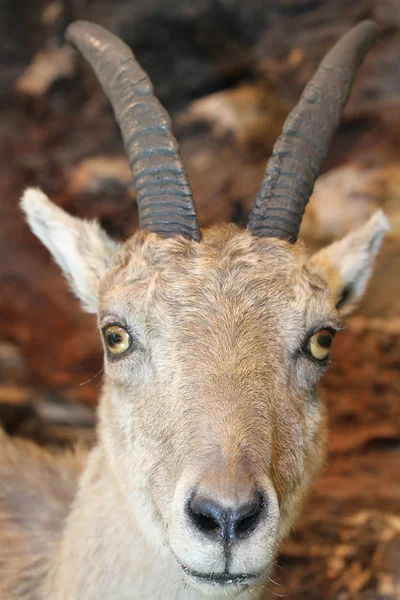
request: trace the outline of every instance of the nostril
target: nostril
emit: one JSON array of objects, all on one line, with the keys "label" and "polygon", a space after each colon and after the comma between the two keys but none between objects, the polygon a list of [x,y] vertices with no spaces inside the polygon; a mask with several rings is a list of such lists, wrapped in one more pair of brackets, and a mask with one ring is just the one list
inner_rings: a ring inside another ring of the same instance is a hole
[{"label": "nostril", "polygon": [[240,539],[247,536],[254,531],[258,524],[264,507],[264,502],[261,495],[258,493],[252,502],[241,508],[232,515],[233,524],[235,537]]},{"label": "nostril", "polygon": [[220,527],[219,523],[211,517],[203,514],[192,513],[192,519],[197,528],[205,532],[217,532]]},{"label": "nostril", "polygon": [[240,536],[240,534],[247,534],[248,530],[254,527],[258,519],[258,515],[259,514],[255,513],[246,517],[235,523],[235,532],[237,536]]},{"label": "nostril", "polygon": [[206,498],[199,496],[200,497],[195,497],[188,501],[187,509],[188,515],[191,520],[193,525],[200,531],[205,534],[211,535],[214,537],[224,537],[227,520],[227,514],[218,504]]}]

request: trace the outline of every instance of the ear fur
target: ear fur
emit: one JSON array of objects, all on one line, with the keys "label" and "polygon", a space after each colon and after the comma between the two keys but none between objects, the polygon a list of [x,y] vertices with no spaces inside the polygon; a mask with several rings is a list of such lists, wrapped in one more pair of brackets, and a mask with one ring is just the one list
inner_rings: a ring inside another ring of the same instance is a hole
[{"label": "ear fur", "polygon": [[349,314],[363,295],[372,271],[374,260],[380,248],[384,235],[390,228],[389,222],[383,211],[378,209],[363,226],[352,232],[342,239],[317,252],[310,260],[310,265],[312,269],[317,271],[327,280],[329,289],[334,297],[336,306],[341,315]]},{"label": "ear fur", "polygon": [[21,207],[32,231],[48,249],[68,279],[73,290],[80,300],[87,312],[97,312],[98,306],[97,288],[99,280],[105,271],[112,263],[119,245],[108,237],[96,222],[89,222],[73,217],[51,202],[46,195],[37,189],[31,188],[25,191],[21,201]]}]

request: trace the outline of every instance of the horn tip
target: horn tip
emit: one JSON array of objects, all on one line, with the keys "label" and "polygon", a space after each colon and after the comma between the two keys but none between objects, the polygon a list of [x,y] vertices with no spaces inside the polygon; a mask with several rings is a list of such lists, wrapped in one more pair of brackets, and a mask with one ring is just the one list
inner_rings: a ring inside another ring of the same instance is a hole
[{"label": "horn tip", "polygon": [[366,38],[370,46],[376,39],[380,35],[381,29],[376,22],[371,19],[361,21],[358,25],[356,25],[354,29],[359,30],[361,36]]},{"label": "horn tip", "polygon": [[89,34],[93,34],[97,30],[102,30],[101,26],[91,22],[83,20],[78,20],[73,22],[66,28],[65,33],[65,39],[69,42],[75,44],[76,40],[77,40]]}]

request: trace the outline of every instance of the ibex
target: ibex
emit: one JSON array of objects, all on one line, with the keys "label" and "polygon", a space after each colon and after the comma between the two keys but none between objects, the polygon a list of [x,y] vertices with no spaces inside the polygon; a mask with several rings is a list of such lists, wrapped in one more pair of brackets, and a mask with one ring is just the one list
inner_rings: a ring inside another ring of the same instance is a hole
[{"label": "ibex", "polygon": [[97,25],[79,21],[68,28],[67,36],[91,63],[112,103],[130,160],[137,196],[140,230],[123,244],[113,241],[97,224],[69,216],[35,188],[26,191],[21,202],[31,228],[51,252],[87,311],[97,314],[105,352],[104,384],[99,406],[98,443],[87,457],[75,454],[55,457],[26,443],[1,438],[0,481],[0,597],[5,600],[114,600],[131,599],[196,600],[204,597],[261,599],[280,543],[293,526],[313,477],[323,461],[326,423],[324,406],[317,385],[328,364],[331,344],[342,319],[362,296],[388,222],[380,210],[362,227],[309,258],[297,238],[302,216],[348,97],[355,72],[376,35],[376,25],[367,21],[356,26],[328,53],[290,115],[275,146],[245,230],[228,223],[199,231],[193,198],[167,114],[153,95],[150,81],[121,40]]}]

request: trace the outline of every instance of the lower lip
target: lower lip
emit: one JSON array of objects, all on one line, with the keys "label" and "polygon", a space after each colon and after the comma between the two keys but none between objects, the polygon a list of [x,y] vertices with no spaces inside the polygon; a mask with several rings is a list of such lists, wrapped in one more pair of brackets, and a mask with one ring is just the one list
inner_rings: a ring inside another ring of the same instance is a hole
[{"label": "lower lip", "polygon": [[217,576],[214,578],[205,574],[197,573],[193,571],[183,568],[187,576],[197,582],[200,583],[216,586],[224,586],[229,587],[233,586],[242,587],[247,587],[255,584],[259,580],[260,576],[258,575],[236,575],[232,574],[232,576],[226,575]]}]

